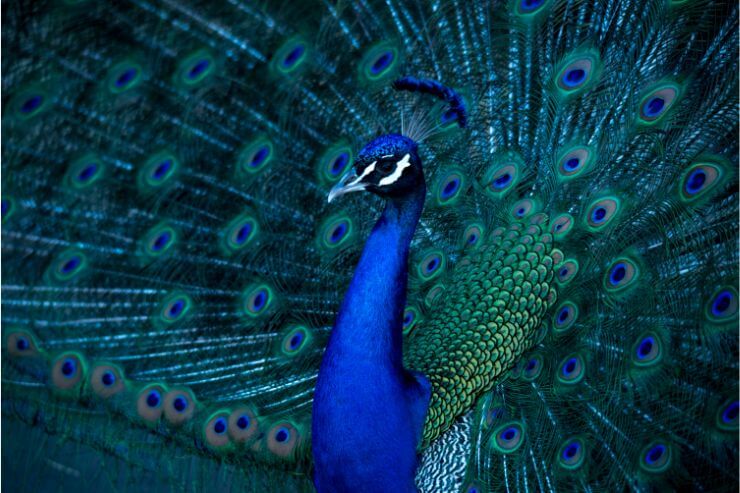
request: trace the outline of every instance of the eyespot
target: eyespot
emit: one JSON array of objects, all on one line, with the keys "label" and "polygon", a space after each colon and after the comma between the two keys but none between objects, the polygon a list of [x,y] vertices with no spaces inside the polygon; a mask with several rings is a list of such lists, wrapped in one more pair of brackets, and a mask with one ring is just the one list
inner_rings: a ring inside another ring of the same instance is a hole
[{"label": "eyespot", "polygon": [[617,292],[632,286],[639,277],[640,273],[638,268],[632,260],[625,258],[621,258],[614,261],[607,270],[604,281],[605,289],[609,292]]},{"label": "eyespot", "polygon": [[102,399],[106,399],[125,390],[125,383],[120,369],[114,365],[106,364],[99,364],[94,367],[90,376],[90,384],[95,394]]},{"label": "eyespot", "polygon": [[177,231],[171,226],[166,223],[163,223],[152,228],[145,234],[142,240],[143,250],[144,254],[150,257],[158,257],[173,249],[174,245],[177,243],[178,237]]},{"label": "eyespot", "polygon": [[533,214],[536,210],[536,206],[533,200],[529,199],[522,199],[514,204],[511,209],[511,214],[514,218],[521,219],[528,217]]},{"label": "eyespot", "polygon": [[558,453],[558,464],[565,469],[570,470],[575,470],[582,466],[586,455],[584,442],[579,438],[572,438],[565,441],[561,446]]},{"label": "eyespot", "polygon": [[77,386],[82,379],[85,369],[83,361],[80,355],[71,352],[65,353],[56,358],[53,364],[52,371],[52,381],[56,388],[63,390],[70,389]]},{"label": "eyespot", "polygon": [[486,185],[486,192],[494,196],[502,196],[513,188],[519,180],[519,167],[514,163],[509,163],[497,168],[495,168],[488,172],[484,177],[484,182]]},{"label": "eyespot", "polygon": [[683,201],[688,202],[692,202],[704,196],[709,192],[715,189],[723,180],[727,174],[724,166],[718,162],[701,162],[690,165],[683,174],[680,183],[680,196]]},{"label": "eyespot", "polygon": [[228,421],[228,433],[235,442],[247,442],[252,438],[257,436],[259,430],[259,426],[257,418],[254,412],[249,407],[241,407],[234,410],[230,415]]},{"label": "eyespot", "polygon": [[585,365],[582,358],[579,354],[575,353],[568,356],[562,360],[558,370],[557,378],[561,383],[572,384],[580,382],[583,378],[585,374]]},{"label": "eyespot", "polygon": [[298,37],[294,37],[285,41],[275,53],[270,61],[270,65],[273,70],[282,75],[286,75],[298,73],[300,68],[305,66],[305,62],[308,60],[309,50],[309,45],[302,39]]},{"label": "eyespot", "polygon": [[179,425],[189,420],[194,414],[196,406],[192,392],[186,389],[172,389],[164,395],[163,405],[164,415],[168,422],[174,425]]},{"label": "eyespot", "polygon": [[560,306],[556,312],[553,322],[553,327],[556,333],[562,333],[570,329],[578,318],[578,308],[574,303],[567,301]]},{"label": "eyespot", "polygon": [[38,354],[38,346],[34,337],[28,332],[24,330],[15,330],[7,334],[6,341],[6,348],[11,355],[19,357],[23,357],[34,356]]},{"label": "eyespot", "polygon": [[259,137],[243,148],[239,155],[238,164],[240,170],[250,175],[255,174],[266,168],[273,159],[274,151],[273,143],[265,137]]},{"label": "eyespot", "polygon": [[556,83],[559,89],[566,94],[574,94],[587,88],[596,79],[594,77],[598,63],[597,58],[595,54],[583,55],[578,54],[570,57],[562,64],[564,65],[557,74]]},{"label": "eyespot", "polygon": [[478,484],[476,483],[470,483],[462,490],[466,493],[484,493],[485,490]]},{"label": "eyespot", "polygon": [[344,214],[340,214],[331,216],[325,220],[319,230],[318,242],[320,247],[328,251],[336,251],[351,244],[351,241],[354,237],[354,223],[350,217]]},{"label": "eyespot", "polygon": [[155,189],[161,187],[172,180],[179,168],[179,162],[173,155],[167,152],[160,152],[149,158],[141,168],[138,174],[138,183],[145,189]]},{"label": "eyespot", "polygon": [[309,329],[303,326],[291,326],[287,331],[283,337],[280,345],[282,353],[287,356],[295,356],[301,353],[309,344],[312,337]]},{"label": "eyespot", "polygon": [[666,470],[670,467],[671,463],[672,448],[668,443],[661,441],[655,441],[644,448],[641,454],[641,465],[644,470],[655,473],[662,472]]},{"label": "eyespot", "polygon": [[126,61],[114,65],[110,70],[107,79],[107,87],[110,92],[114,94],[119,94],[134,88],[141,82],[143,71],[140,65]]},{"label": "eyespot", "polygon": [[277,456],[282,457],[286,457],[290,456],[301,442],[301,437],[297,428],[287,421],[275,423],[267,433],[267,446],[270,451]]},{"label": "eyespot", "polygon": [[461,193],[465,184],[465,180],[463,174],[458,171],[451,171],[444,175],[438,181],[436,193],[437,203],[441,205],[449,205],[457,202],[457,201],[462,195]]},{"label": "eyespot", "polygon": [[710,321],[717,322],[724,322],[732,319],[737,316],[738,310],[738,298],[737,291],[732,287],[723,287],[714,292],[714,293],[707,303],[705,311],[707,317]]},{"label": "eyespot", "polygon": [[254,318],[268,312],[273,302],[274,295],[272,290],[267,284],[256,284],[247,288],[242,296],[242,310],[244,314],[251,318]]},{"label": "eyespot", "polygon": [[414,307],[409,306],[405,310],[403,315],[402,324],[403,334],[406,335],[410,333],[418,323],[420,316],[418,310]]},{"label": "eyespot", "polygon": [[157,318],[154,325],[162,328],[167,325],[171,325],[183,319],[188,315],[192,308],[192,299],[187,295],[180,292],[174,292],[164,298],[160,304],[157,313]]},{"label": "eyespot", "polygon": [[212,74],[215,67],[215,60],[211,54],[205,50],[199,50],[188,56],[179,64],[176,77],[181,86],[187,87],[191,87],[199,84]]},{"label": "eyespot", "polygon": [[594,157],[594,153],[589,147],[581,146],[575,146],[564,150],[558,160],[558,169],[559,177],[563,180],[567,180],[572,179],[580,175],[590,169]]},{"label": "eyespot", "polygon": [[100,160],[97,156],[90,154],[75,161],[69,166],[65,179],[66,183],[76,189],[85,189],[97,182],[103,177],[105,168],[104,164]]},{"label": "eyespot", "polygon": [[230,412],[223,410],[215,413],[209,417],[205,424],[203,432],[206,443],[213,448],[218,449],[225,447],[230,444],[230,437],[229,422]]},{"label": "eyespot", "polygon": [[230,221],[223,231],[224,246],[227,253],[233,253],[244,248],[255,240],[259,234],[259,225],[257,221],[251,213],[245,213]]},{"label": "eyespot", "polygon": [[417,266],[417,273],[420,279],[425,282],[435,278],[441,274],[446,268],[446,258],[442,251],[438,250],[434,250],[425,254]]},{"label": "eyespot", "polygon": [[319,177],[326,183],[334,183],[342,177],[348,169],[353,160],[353,153],[350,147],[342,144],[335,144],[323,153],[318,162]]},{"label": "eyespot", "polygon": [[143,388],[139,393],[137,400],[137,414],[145,421],[151,423],[156,422],[162,414],[163,410],[163,397],[166,392],[165,388],[163,386],[156,384],[152,384]]},{"label": "eyespot", "polygon": [[567,285],[577,274],[579,269],[579,265],[577,261],[573,259],[569,259],[559,265],[556,269],[557,280],[560,285]]},{"label": "eyespot", "polygon": [[565,237],[571,230],[574,222],[573,217],[569,214],[565,213],[559,215],[554,218],[550,226],[550,231],[553,235],[555,239],[561,239]]},{"label": "eyespot", "polygon": [[439,301],[446,291],[446,287],[441,283],[437,283],[428,291],[424,298],[424,302],[426,306],[431,307],[435,306]]},{"label": "eyespot", "polygon": [[66,282],[80,276],[81,273],[85,271],[88,265],[87,257],[80,250],[72,249],[61,253],[57,259],[52,264],[51,270],[52,276],[56,281],[62,282]]},{"label": "eyespot", "polygon": [[724,431],[737,431],[739,424],[740,403],[736,397],[733,397],[724,402],[717,410],[716,423],[719,428]]},{"label": "eyespot", "polygon": [[362,79],[372,82],[383,80],[388,78],[396,72],[400,55],[400,50],[390,43],[385,42],[374,46],[367,50],[360,63],[360,71]]},{"label": "eyespot", "polygon": [[519,14],[522,15],[531,16],[535,14],[540,12],[549,2],[549,0],[517,0],[517,9]]},{"label": "eyespot", "polygon": [[5,221],[11,217],[15,209],[15,202],[13,198],[9,197],[4,197],[0,200],[1,210],[1,215],[2,221]]},{"label": "eyespot", "polygon": [[31,89],[22,92],[17,96],[14,99],[11,105],[17,118],[24,120],[29,119],[43,112],[48,106],[50,98],[45,92],[39,90]]},{"label": "eyespot", "polygon": [[632,347],[632,360],[635,365],[641,367],[651,366],[659,362],[662,358],[662,343],[660,339],[656,334],[650,332],[640,336]]},{"label": "eyespot", "polygon": [[534,381],[541,374],[543,367],[543,359],[541,355],[535,354],[530,357],[523,366],[521,373],[521,378],[526,381]]},{"label": "eyespot", "polygon": [[598,231],[606,227],[616,216],[619,210],[620,204],[616,197],[607,197],[595,201],[588,207],[586,215],[586,224],[589,230],[594,231]]},{"label": "eyespot", "polygon": [[679,93],[679,86],[672,84],[664,84],[648,92],[641,100],[639,110],[639,121],[644,124],[652,124],[656,122],[666,115],[668,111],[677,100]]},{"label": "eyespot", "polygon": [[493,447],[499,452],[506,454],[514,452],[519,449],[524,441],[524,428],[519,422],[509,422],[499,427],[494,433]]},{"label": "eyespot", "polygon": [[462,248],[471,250],[476,249],[483,243],[482,240],[484,236],[484,229],[482,225],[474,223],[466,227],[463,233],[462,238]]}]

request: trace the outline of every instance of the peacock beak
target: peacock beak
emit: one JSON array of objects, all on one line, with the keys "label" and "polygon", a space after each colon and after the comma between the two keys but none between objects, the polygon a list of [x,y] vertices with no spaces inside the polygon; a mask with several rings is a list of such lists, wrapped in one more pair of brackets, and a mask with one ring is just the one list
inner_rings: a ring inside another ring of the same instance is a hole
[{"label": "peacock beak", "polygon": [[331,203],[336,198],[347,193],[365,190],[367,185],[361,181],[364,175],[359,177],[358,177],[354,168],[351,168],[330,191],[328,197],[328,202]]}]

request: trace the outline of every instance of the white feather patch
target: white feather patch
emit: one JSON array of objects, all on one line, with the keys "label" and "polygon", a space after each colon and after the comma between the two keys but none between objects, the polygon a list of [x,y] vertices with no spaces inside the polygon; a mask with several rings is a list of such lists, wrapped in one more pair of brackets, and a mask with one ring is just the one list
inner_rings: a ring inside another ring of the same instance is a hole
[{"label": "white feather patch", "polygon": [[378,184],[379,186],[383,186],[392,184],[398,180],[401,176],[406,168],[411,167],[410,158],[410,154],[406,154],[400,161],[396,163],[396,168],[392,174],[380,180]]}]

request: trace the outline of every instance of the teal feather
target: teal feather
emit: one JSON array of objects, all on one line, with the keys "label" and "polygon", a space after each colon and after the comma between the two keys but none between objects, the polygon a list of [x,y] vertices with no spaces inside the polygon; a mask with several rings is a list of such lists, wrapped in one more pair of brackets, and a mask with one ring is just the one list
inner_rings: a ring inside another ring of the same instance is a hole
[{"label": "teal feather", "polygon": [[[528,226],[541,229],[556,297],[537,299],[545,313],[501,375],[457,378],[453,387],[472,404],[446,416],[434,440],[426,444],[416,482],[421,491],[732,491],[738,482],[738,343],[737,4],[702,0],[447,2],[109,2],[52,0],[3,4],[2,229],[2,361],[3,487],[10,491],[170,491],[311,491],[311,404],[321,357],[344,291],[383,202],[354,194],[328,205],[326,194],[350,166],[363,145],[380,133],[401,132],[419,141],[429,195],[411,248],[409,290],[403,328],[408,360],[431,361],[447,347],[473,352],[482,333],[444,328],[444,339],[424,336],[444,325],[442,307],[469,287],[459,272],[480,272],[479,259]],[[393,90],[391,82],[403,74],[440,80],[460,93],[469,113],[466,129],[446,119],[447,106]],[[501,286],[512,287],[523,271],[510,269]]]}]

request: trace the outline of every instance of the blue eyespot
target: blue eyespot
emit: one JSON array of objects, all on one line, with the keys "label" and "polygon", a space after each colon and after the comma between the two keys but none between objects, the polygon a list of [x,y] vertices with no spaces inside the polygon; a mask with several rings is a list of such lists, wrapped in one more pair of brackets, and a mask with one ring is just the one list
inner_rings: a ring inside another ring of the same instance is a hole
[{"label": "blue eyespot", "polygon": [[101,378],[101,382],[107,387],[111,386],[115,383],[116,379],[115,375],[111,371],[107,371],[102,374]]},{"label": "blue eyespot", "polygon": [[215,433],[220,435],[225,433],[227,429],[227,424],[226,419],[222,418],[217,418],[219,419],[216,419],[213,425],[213,430]]},{"label": "blue eyespot", "polygon": [[335,244],[341,241],[346,234],[349,228],[347,221],[340,221],[331,232],[329,240],[331,244]]},{"label": "blue eyespot", "polygon": [[20,111],[26,114],[30,113],[37,109],[43,104],[44,98],[40,95],[34,95],[29,98],[25,100],[21,106]]},{"label": "blue eyespot", "polygon": [[626,267],[624,263],[619,263],[613,267],[610,273],[610,277],[609,278],[612,285],[616,286],[625,278],[626,274]]},{"label": "blue eyespot", "polygon": [[643,107],[643,112],[646,116],[651,117],[655,117],[659,115],[662,111],[665,106],[665,100],[661,97],[653,97],[646,102]]},{"label": "blue eyespot", "polygon": [[520,447],[524,440],[524,431],[521,425],[516,422],[511,422],[500,427],[494,432],[494,445],[497,450],[502,453],[511,453],[515,451]]},{"label": "blue eyespot", "polygon": [[30,348],[30,344],[27,338],[23,337],[18,337],[16,341],[16,346],[17,350],[21,351],[25,351],[29,349]]},{"label": "blue eyespot", "polygon": [[250,223],[246,223],[238,229],[237,234],[235,238],[235,243],[240,245],[244,243],[249,237],[252,231],[252,226]]},{"label": "blue eyespot", "polygon": [[725,424],[737,424],[739,413],[740,415],[740,403],[736,400],[726,406],[722,414],[722,419]]},{"label": "blue eyespot", "polygon": [[586,78],[586,73],[584,69],[579,68],[575,68],[564,73],[563,78],[563,83],[568,87],[575,87],[582,83]]},{"label": "blue eyespot", "polygon": [[290,349],[293,350],[297,349],[301,344],[303,341],[304,336],[302,332],[297,332],[296,334],[292,336],[289,342]]},{"label": "blue eyespot", "polygon": [[596,207],[592,212],[591,218],[593,222],[598,224],[604,221],[605,216],[606,217],[607,213],[606,209],[603,207]]},{"label": "blue eyespot", "polygon": [[258,311],[264,307],[267,297],[266,291],[262,290],[257,293],[253,299],[253,308]]},{"label": "blue eyespot", "polygon": [[642,340],[638,347],[637,352],[637,358],[641,360],[646,358],[651,352],[655,343],[654,337],[647,337]]},{"label": "blue eyespot", "polygon": [[570,358],[563,367],[563,374],[564,376],[568,376],[572,375],[575,370],[576,370],[578,362],[576,358]]},{"label": "blue eyespot", "polygon": [[438,257],[433,257],[425,266],[425,272],[429,274],[430,273],[434,272],[438,266],[439,266],[440,262]]},{"label": "blue eyespot", "polygon": [[301,56],[305,53],[305,45],[299,44],[290,51],[283,60],[282,64],[285,69],[290,69],[296,62],[300,60]]},{"label": "blue eyespot", "polygon": [[689,194],[694,194],[701,190],[703,186],[706,181],[707,175],[703,169],[700,168],[693,171],[689,176],[686,182],[686,189]]},{"label": "blue eyespot", "polygon": [[330,172],[333,176],[337,176],[344,172],[346,167],[349,162],[349,153],[343,152],[333,160],[330,168]]},{"label": "blue eyespot", "polygon": [[456,121],[459,116],[457,111],[453,109],[449,109],[442,113],[440,120],[442,125],[446,125]]},{"label": "blue eyespot", "polygon": [[76,255],[71,258],[62,264],[61,271],[64,274],[68,274],[74,271],[81,263],[81,258]]},{"label": "blue eyespot", "polygon": [[151,408],[159,407],[161,400],[161,396],[160,392],[156,390],[153,390],[148,393],[146,400],[146,404]]},{"label": "blue eyespot", "polygon": [[92,163],[94,164],[90,164],[81,170],[77,176],[78,180],[82,182],[88,181],[90,179],[95,175],[98,168],[96,164]]},{"label": "blue eyespot", "polygon": [[648,465],[652,465],[659,461],[665,452],[667,448],[663,445],[659,444],[650,449],[646,455],[645,459]]},{"label": "blue eyespot", "polygon": [[728,309],[732,304],[733,299],[733,295],[730,291],[726,290],[719,293],[715,298],[712,304],[712,314],[718,317],[723,316]]},{"label": "blue eyespot", "polygon": [[138,70],[135,68],[129,68],[122,73],[116,78],[115,83],[116,87],[122,87],[134,80],[138,73]]},{"label": "blue eyespot", "polygon": [[187,400],[183,397],[182,396],[178,396],[173,402],[173,406],[176,411],[181,412],[182,412],[187,408],[188,404]]},{"label": "blue eyespot", "polygon": [[505,188],[512,180],[512,176],[508,173],[504,173],[496,178],[493,182],[492,185],[494,188],[499,189]]},{"label": "blue eyespot", "polygon": [[279,443],[283,443],[289,440],[290,438],[290,432],[287,428],[283,427],[280,427],[276,432],[274,436],[275,437],[275,441]]},{"label": "blue eyespot", "polygon": [[162,179],[167,175],[168,171],[172,168],[173,164],[172,160],[166,159],[159,164],[154,170],[152,174],[152,178],[158,181]]},{"label": "blue eyespot", "polygon": [[236,424],[239,429],[243,430],[247,429],[250,425],[250,421],[248,416],[244,415],[242,415],[237,419]]},{"label": "blue eyespot", "polygon": [[70,358],[66,358],[63,362],[61,366],[61,371],[64,376],[69,378],[73,377],[77,370],[77,365],[74,359]]},{"label": "blue eyespot", "polygon": [[249,163],[249,167],[256,168],[263,164],[269,155],[270,153],[270,149],[266,144],[257,150],[252,157]]},{"label": "blue eyespot", "polygon": [[171,234],[169,232],[165,231],[156,238],[152,245],[152,249],[155,251],[159,251],[163,249],[169,242],[171,238]]},{"label": "blue eyespot", "polygon": [[526,13],[531,12],[537,9],[543,5],[544,0],[521,0],[520,7],[521,11]]},{"label": "blue eyespot", "polygon": [[184,300],[176,300],[170,307],[168,311],[168,315],[172,318],[179,316],[182,312],[185,306],[185,304]]},{"label": "blue eyespot", "polygon": [[391,65],[394,59],[393,51],[388,50],[382,53],[378,56],[371,66],[370,69],[371,74],[376,76],[382,72]]},{"label": "blue eyespot", "polygon": [[209,67],[212,63],[207,59],[201,59],[194,64],[190,69],[187,74],[188,78],[195,79],[202,75]]},{"label": "blue eyespot", "polygon": [[564,448],[562,456],[564,460],[569,460],[576,456],[576,455],[580,450],[581,446],[578,442],[574,442],[569,444]]},{"label": "blue eyespot", "polygon": [[580,163],[580,160],[576,157],[571,157],[564,163],[564,167],[567,171],[571,171],[575,170],[579,167]]},{"label": "blue eyespot", "polygon": [[460,179],[454,179],[445,184],[442,193],[442,198],[448,198],[454,195],[458,189],[460,184]]}]

